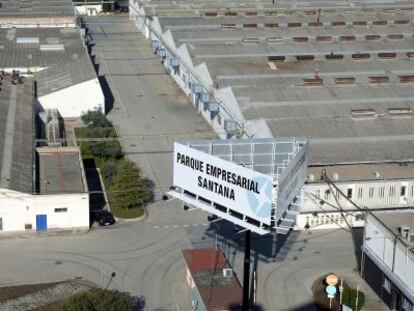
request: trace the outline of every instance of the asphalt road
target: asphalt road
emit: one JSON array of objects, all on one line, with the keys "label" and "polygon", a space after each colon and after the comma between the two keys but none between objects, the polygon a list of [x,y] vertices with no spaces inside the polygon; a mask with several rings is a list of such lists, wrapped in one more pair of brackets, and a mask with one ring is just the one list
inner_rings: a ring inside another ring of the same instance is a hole
[{"label": "asphalt road", "polygon": [[[108,105],[113,106],[109,114],[123,139],[123,147],[130,159],[137,162],[147,176],[154,181],[155,202],[148,207],[149,217],[142,223],[118,223],[112,227],[95,229],[87,234],[21,238],[0,238],[0,285],[61,280],[79,277],[106,287],[112,271],[117,274],[108,287],[138,295],[145,295],[148,310],[191,310],[186,296],[185,267],[181,252],[182,248],[214,247],[216,239],[235,269],[237,275],[242,280],[243,234],[236,234],[230,225],[222,221],[207,225],[206,214],[199,211],[184,212],[178,202],[159,200],[172,183],[172,141],[162,140],[145,141],[134,139],[134,135],[159,134],[173,134],[204,138],[215,136],[207,123],[192,108],[188,100],[166,73],[152,52],[148,42],[140,35],[126,17],[93,17],[86,19],[93,54],[108,98]],[[345,230],[311,233],[292,233],[286,241],[282,237],[270,236],[262,238],[253,235],[252,250],[253,267],[257,269],[258,281],[257,302],[266,310],[312,310],[310,287],[313,281],[322,274],[334,271],[359,280],[353,270],[356,265],[351,235]]]}]

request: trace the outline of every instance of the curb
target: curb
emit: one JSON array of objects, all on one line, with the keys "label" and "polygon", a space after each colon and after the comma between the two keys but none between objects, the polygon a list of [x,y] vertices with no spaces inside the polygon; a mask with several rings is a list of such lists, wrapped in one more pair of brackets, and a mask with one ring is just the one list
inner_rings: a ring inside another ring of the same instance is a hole
[{"label": "curb", "polygon": [[141,222],[145,220],[148,216],[148,213],[145,207],[143,207],[144,214],[142,216],[135,218],[126,219],[124,218],[119,218],[114,216],[114,217],[117,222],[126,223],[132,223]]}]

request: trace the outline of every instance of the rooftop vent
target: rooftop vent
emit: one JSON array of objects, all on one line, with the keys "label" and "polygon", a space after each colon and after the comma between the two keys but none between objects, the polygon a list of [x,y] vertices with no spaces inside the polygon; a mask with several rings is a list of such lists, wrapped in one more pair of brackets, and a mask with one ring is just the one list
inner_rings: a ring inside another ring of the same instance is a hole
[{"label": "rooftop vent", "polygon": [[332,40],[332,37],[330,36],[317,36],[316,39],[316,41],[321,42],[328,42]]},{"label": "rooftop vent", "polygon": [[309,79],[303,79],[304,85],[314,85],[312,86],[321,85],[323,84],[323,79],[317,78],[313,78]]},{"label": "rooftop vent", "polygon": [[44,45],[40,45],[40,50],[43,51],[64,51],[64,45],[62,44],[46,44]]},{"label": "rooftop vent", "polygon": [[39,37],[17,37],[16,39],[16,43],[19,44],[38,44],[39,42]]},{"label": "rooftop vent", "polygon": [[403,76],[399,76],[399,80],[401,83],[414,82],[414,75],[401,75]]},{"label": "rooftop vent", "polygon": [[340,36],[340,41],[355,41],[356,37],[355,39],[355,36],[349,35],[343,35],[345,36]]},{"label": "rooftop vent", "polygon": [[373,76],[369,77],[370,84],[371,83],[384,83],[389,82],[389,77],[387,76]]},{"label": "rooftop vent", "polygon": [[272,43],[280,43],[284,40],[283,39],[282,37],[268,37],[266,40],[267,42]]},{"label": "rooftop vent", "polygon": [[335,78],[335,83],[338,84],[354,84],[355,82],[355,78],[353,77],[342,77],[338,78]]},{"label": "rooftop vent", "polygon": [[251,23],[247,24],[243,24],[243,28],[257,28],[257,24]]},{"label": "rooftop vent", "polygon": [[404,35],[402,34],[388,34],[387,37],[389,40],[402,40],[404,37]]},{"label": "rooftop vent", "polygon": [[292,23],[289,23],[288,22],[287,27],[292,28],[298,28],[302,26],[303,25],[299,22],[290,22]]},{"label": "rooftop vent", "polygon": [[373,21],[373,25],[378,26],[384,26],[388,24],[389,23],[385,20],[382,20],[378,21]]},{"label": "rooftop vent", "polygon": [[267,11],[263,14],[266,16],[277,16],[277,11]]},{"label": "rooftop vent", "polygon": [[245,12],[245,15],[249,17],[256,16],[257,16],[257,12]]},{"label": "rooftop vent", "polygon": [[338,180],[339,178],[339,174],[336,172],[333,173],[333,178],[334,180]]},{"label": "rooftop vent", "polygon": [[378,53],[378,57],[383,59],[387,59],[396,58],[396,53],[390,52],[386,52],[388,53]]},{"label": "rooftop vent", "polygon": [[357,118],[374,117],[376,116],[376,113],[374,109],[353,109],[352,111],[351,109],[352,117]]},{"label": "rooftop vent", "polygon": [[219,14],[216,12],[206,12],[205,15],[207,17],[215,17]]},{"label": "rooftop vent", "polygon": [[345,57],[344,56],[343,54],[336,54],[333,53],[325,55],[326,60],[341,60]]},{"label": "rooftop vent", "polygon": [[236,24],[222,24],[222,29],[234,29],[236,28]]},{"label": "rooftop vent", "polygon": [[407,25],[409,24],[409,20],[395,20],[394,23],[396,25]]},{"label": "rooftop vent", "polygon": [[378,171],[374,171],[374,173],[373,173],[375,177],[376,178],[380,178],[380,173]]},{"label": "rooftop vent", "polygon": [[233,12],[227,11],[226,13],[225,11],[225,16],[237,16],[237,12]]},{"label": "rooftop vent", "polygon": [[363,60],[368,59],[370,58],[370,54],[366,53],[354,53],[356,54],[352,54],[352,59],[357,60]]},{"label": "rooftop vent", "polygon": [[285,56],[269,56],[268,59],[268,61],[273,62],[284,62],[285,60]]},{"label": "rooftop vent", "polygon": [[367,22],[365,21],[354,21],[353,24],[353,26],[367,26]]},{"label": "rooftop vent", "polygon": [[310,61],[315,59],[315,56],[313,55],[297,55],[296,58],[298,61]]},{"label": "rooftop vent", "polygon": [[369,41],[380,40],[381,36],[379,35],[365,35],[365,39]]},{"label": "rooftop vent", "polygon": [[309,38],[308,40],[308,37],[293,37],[293,41],[296,42],[302,43],[307,42],[308,42]]},{"label": "rooftop vent", "polygon": [[347,24],[343,21],[332,21],[331,24],[331,26],[335,27],[344,26]]},{"label": "rooftop vent", "polygon": [[388,113],[391,115],[411,115],[412,113],[412,109],[408,107],[402,107],[400,108],[390,108],[388,109]]},{"label": "rooftop vent", "polygon": [[314,174],[310,174],[309,177],[309,181],[314,181],[315,179],[315,178]]},{"label": "rooftop vent", "polygon": [[263,25],[267,28],[278,28],[279,24],[278,26],[278,23],[266,23]]}]

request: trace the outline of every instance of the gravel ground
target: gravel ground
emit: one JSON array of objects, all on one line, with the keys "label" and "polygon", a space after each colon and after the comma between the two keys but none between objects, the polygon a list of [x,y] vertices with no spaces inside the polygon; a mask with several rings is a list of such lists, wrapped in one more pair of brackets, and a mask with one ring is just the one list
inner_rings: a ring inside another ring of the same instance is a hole
[{"label": "gravel ground", "polygon": [[8,300],[0,303],[0,310],[5,311],[22,311],[31,310],[60,301],[73,295],[81,291],[89,289],[95,287],[94,285],[88,282],[81,281],[75,280],[70,280],[42,290],[32,293],[13,299]]}]

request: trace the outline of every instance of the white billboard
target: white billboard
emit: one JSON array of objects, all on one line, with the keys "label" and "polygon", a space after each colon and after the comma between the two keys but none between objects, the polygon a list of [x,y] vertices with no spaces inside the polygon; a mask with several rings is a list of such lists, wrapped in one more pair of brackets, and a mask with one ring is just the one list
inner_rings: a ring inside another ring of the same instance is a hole
[{"label": "white billboard", "polygon": [[215,203],[268,225],[271,223],[272,196],[273,184],[271,176],[265,175],[260,173],[236,164],[202,152],[187,146],[175,142],[174,147],[174,164],[173,185]]}]

